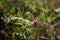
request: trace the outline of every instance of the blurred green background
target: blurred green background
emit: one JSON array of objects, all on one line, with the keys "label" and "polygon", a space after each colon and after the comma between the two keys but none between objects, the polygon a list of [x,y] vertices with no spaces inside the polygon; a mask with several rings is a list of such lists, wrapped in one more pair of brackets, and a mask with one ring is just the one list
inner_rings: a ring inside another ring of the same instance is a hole
[{"label": "blurred green background", "polygon": [[[0,40],[55,40],[55,36],[58,35],[60,35],[60,30],[59,32],[60,24],[60,0],[0,0]],[[34,20],[36,19],[38,21],[38,25],[36,26],[34,26],[33,21]]]}]

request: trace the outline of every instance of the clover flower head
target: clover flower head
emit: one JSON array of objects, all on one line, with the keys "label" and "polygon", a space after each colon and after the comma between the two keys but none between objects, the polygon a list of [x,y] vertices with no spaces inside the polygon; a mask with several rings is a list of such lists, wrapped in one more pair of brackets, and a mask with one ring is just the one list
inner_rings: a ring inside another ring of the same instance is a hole
[{"label": "clover flower head", "polygon": [[38,20],[33,20],[34,27],[35,26],[39,25],[38,24]]},{"label": "clover flower head", "polygon": [[60,40],[60,36],[56,36],[55,38],[56,40]]}]

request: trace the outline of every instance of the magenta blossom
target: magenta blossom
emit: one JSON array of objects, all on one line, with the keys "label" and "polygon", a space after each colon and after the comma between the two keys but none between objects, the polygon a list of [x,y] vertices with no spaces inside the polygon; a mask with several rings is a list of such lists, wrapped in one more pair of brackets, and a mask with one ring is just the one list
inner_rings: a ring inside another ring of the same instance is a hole
[{"label": "magenta blossom", "polygon": [[38,24],[38,21],[37,20],[33,20],[34,27],[35,26],[39,25]]},{"label": "magenta blossom", "polygon": [[60,40],[60,36],[56,36],[55,38],[56,40]]}]

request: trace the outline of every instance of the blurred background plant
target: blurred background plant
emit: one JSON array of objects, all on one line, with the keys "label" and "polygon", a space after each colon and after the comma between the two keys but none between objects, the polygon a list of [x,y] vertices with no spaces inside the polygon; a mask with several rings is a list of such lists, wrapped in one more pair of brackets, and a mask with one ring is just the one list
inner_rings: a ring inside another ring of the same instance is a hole
[{"label": "blurred background plant", "polygon": [[[58,26],[60,23],[57,25],[54,25],[60,21],[56,22],[55,23],[56,19],[60,20],[60,15],[59,10],[57,9],[54,9],[50,7],[52,7],[50,4],[49,5],[47,0],[16,0],[18,1],[14,0],[0,0],[0,40],[55,40],[55,36],[58,35],[59,35],[60,32],[57,31],[57,29],[59,29],[54,27],[58,27]],[[37,20],[37,26],[34,26],[33,21],[33,20]],[[52,2],[57,1],[55,0]],[[58,10],[57,12],[56,10],[57,10]]]}]

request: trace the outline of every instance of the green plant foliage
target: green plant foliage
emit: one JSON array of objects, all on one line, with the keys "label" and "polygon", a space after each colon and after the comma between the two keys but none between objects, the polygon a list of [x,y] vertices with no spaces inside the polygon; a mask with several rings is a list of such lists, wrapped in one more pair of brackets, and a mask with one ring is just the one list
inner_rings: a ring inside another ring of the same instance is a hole
[{"label": "green plant foliage", "polygon": [[[49,39],[49,40],[55,40],[54,36],[55,37],[55,34],[54,33],[52,34],[45,31],[48,31],[48,29],[51,25],[49,23],[50,23],[55,20],[57,17],[60,17],[60,13],[58,12],[51,11],[51,8],[46,4],[43,3],[44,4],[42,10],[38,13],[38,9],[40,10],[40,8],[37,7],[37,1],[36,0],[18,0],[16,1],[16,0],[0,0],[0,24],[1,26],[0,26],[0,40],[40,40],[42,38],[42,39],[45,39],[48,40]],[[37,26],[34,26],[34,24],[33,24],[33,20],[35,20],[35,19],[38,20],[38,25]],[[48,28],[46,28],[46,22],[49,25]],[[58,32],[58,31],[56,32],[59,36],[60,32]],[[46,36],[47,33],[48,37]],[[37,15],[39,15],[38,17]],[[43,36],[44,38],[42,38]],[[43,35],[41,36],[41,35]],[[37,8],[38,8],[38,9]],[[35,17],[36,16],[36,17]],[[38,30],[38,31],[37,30]],[[56,30],[55,30],[56,31]],[[39,34],[39,35],[38,34]],[[37,35],[38,35],[38,36]],[[47,38],[47,39],[46,38]]]}]

